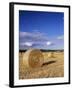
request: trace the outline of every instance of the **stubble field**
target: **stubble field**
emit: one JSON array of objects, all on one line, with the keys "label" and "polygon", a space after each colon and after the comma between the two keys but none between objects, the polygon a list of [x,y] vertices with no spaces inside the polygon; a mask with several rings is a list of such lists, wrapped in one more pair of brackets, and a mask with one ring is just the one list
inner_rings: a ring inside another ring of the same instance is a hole
[{"label": "stubble field", "polygon": [[[43,78],[50,78],[59,77],[63,77],[64,75],[64,52],[62,51],[61,53],[60,51],[58,52],[54,51],[56,52],[42,52],[44,57],[44,62],[42,66],[37,68],[25,68],[23,64],[23,58],[24,52],[20,53],[22,52],[19,52],[19,79],[28,79]],[[53,54],[49,56],[50,53],[51,53]]]}]

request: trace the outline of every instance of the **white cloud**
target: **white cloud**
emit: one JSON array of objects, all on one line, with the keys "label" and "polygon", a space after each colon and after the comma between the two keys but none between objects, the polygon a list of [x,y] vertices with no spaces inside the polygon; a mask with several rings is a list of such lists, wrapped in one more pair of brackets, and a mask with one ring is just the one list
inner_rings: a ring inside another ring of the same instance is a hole
[{"label": "white cloud", "polygon": [[26,42],[24,43],[20,43],[21,46],[25,46],[24,45],[28,46],[32,46],[34,44],[31,42]]},{"label": "white cloud", "polygon": [[57,38],[57,39],[62,40],[64,39],[64,36],[62,35],[58,37]]},{"label": "white cloud", "polygon": [[26,42],[25,45],[30,46],[32,46],[32,43],[28,42]]},{"label": "white cloud", "polygon": [[46,45],[48,45],[48,46],[53,44],[51,43],[53,42],[48,41],[47,43],[46,41]]},{"label": "white cloud", "polygon": [[20,32],[20,37],[27,36],[31,36],[32,34],[33,33],[24,32]]},{"label": "white cloud", "polygon": [[31,32],[20,32],[19,35],[19,39],[20,45],[19,43],[20,49],[26,49],[31,47],[36,48],[37,47],[41,48],[46,47],[52,45],[53,45],[53,43],[49,41],[48,40],[48,36],[46,36],[46,33],[43,33],[38,31],[35,31]]},{"label": "white cloud", "polygon": [[21,38],[22,37],[28,36],[33,37],[39,37],[39,38],[44,36],[44,38],[47,38],[45,34],[46,33],[43,33],[38,31],[34,31],[32,32],[19,32]]},{"label": "white cloud", "polygon": [[19,37],[20,35],[19,39],[20,37],[20,42],[26,42],[27,40],[27,42],[40,41],[47,41],[48,39],[48,38],[44,33],[40,32],[20,32]]}]

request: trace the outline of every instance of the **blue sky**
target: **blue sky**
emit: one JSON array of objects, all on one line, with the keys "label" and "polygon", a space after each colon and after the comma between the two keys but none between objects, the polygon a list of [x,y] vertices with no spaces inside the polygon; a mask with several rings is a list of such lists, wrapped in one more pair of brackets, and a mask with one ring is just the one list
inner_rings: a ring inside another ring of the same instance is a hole
[{"label": "blue sky", "polygon": [[64,49],[64,13],[62,12],[45,12],[41,11],[43,12],[39,11],[21,11],[20,9],[19,14],[19,48],[22,49],[36,48],[39,49],[48,49],[46,50],[51,49]]}]

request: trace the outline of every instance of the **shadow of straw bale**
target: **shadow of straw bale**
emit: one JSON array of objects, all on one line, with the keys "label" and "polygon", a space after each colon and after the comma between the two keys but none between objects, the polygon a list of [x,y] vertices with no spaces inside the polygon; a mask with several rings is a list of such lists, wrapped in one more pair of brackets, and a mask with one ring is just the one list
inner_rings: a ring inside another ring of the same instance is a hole
[{"label": "shadow of straw bale", "polygon": [[46,65],[52,64],[57,62],[55,61],[48,61],[50,62],[43,63],[42,67]]}]

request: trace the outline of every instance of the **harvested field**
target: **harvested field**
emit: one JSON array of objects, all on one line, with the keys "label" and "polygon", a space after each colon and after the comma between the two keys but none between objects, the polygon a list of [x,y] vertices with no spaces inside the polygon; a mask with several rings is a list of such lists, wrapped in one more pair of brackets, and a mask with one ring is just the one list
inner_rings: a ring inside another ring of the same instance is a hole
[{"label": "harvested field", "polygon": [[23,63],[25,63],[23,61],[23,57],[25,53],[26,52],[21,52],[23,53],[19,52],[19,79],[29,79],[40,78],[44,78],[59,77],[63,77],[64,75],[64,52],[62,51],[63,52],[58,52],[54,51],[56,52],[42,52],[42,53],[44,57],[43,63],[41,67],[31,68],[26,68]]}]

